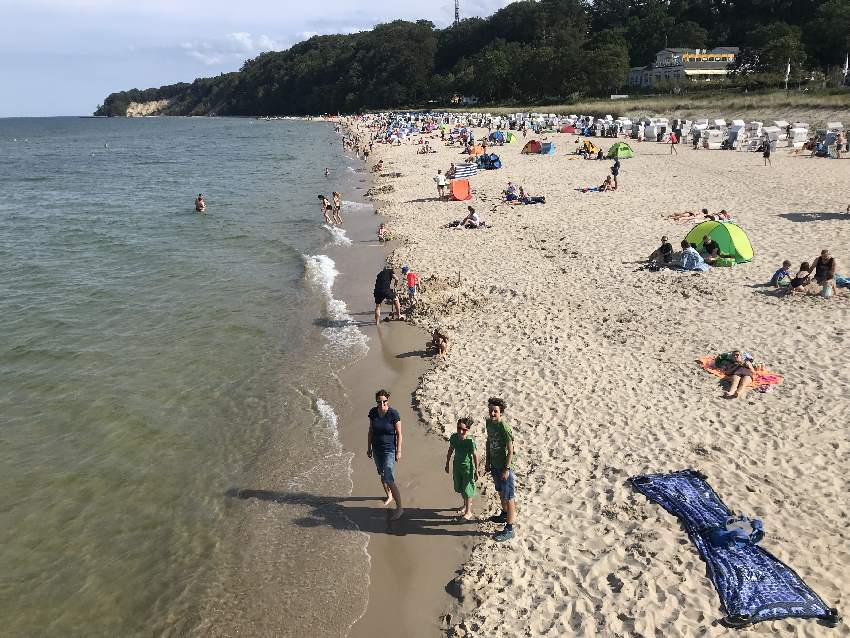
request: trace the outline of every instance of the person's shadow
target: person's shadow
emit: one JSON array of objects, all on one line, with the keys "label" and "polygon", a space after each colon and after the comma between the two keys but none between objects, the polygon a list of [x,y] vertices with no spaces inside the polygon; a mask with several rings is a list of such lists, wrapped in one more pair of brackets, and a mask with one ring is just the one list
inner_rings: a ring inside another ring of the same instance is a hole
[{"label": "person's shadow", "polygon": [[[405,507],[403,517],[396,521],[391,520],[392,508],[381,508],[382,498],[375,497],[349,496],[345,497],[315,495],[303,492],[288,492],[235,488],[231,488],[224,493],[231,498],[262,500],[285,505],[309,506],[312,510],[305,516],[293,520],[300,527],[327,527],[347,531],[361,531],[374,534],[380,533],[401,536],[412,534],[424,535],[479,536],[485,534],[477,529],[468,528],[475,523],[458,518],[451,513],[456,510],[410,507]],[[369,501],[375,505],[368,506]]]},{"label": "person's shadow", "polygon": [[781,213],[778,216],[793,222],[799,222],[834,221],[839,220],[850,221],[850,212],[792,212],[790,213]]},{"label": "person's shadow", "polygon": [[421,358],[425,358],[433,354],[425,350],[414,350],[416,351],[411,351],[397,354],[396,357],[400,359],[405,358],[417,357]]}]

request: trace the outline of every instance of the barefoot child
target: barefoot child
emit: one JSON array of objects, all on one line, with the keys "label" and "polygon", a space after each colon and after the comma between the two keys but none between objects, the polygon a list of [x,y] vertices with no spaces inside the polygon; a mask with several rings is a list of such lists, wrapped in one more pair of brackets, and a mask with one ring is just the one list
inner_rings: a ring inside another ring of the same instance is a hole
[{"label": "barefoot child", "polygon": [[457,513],[468,521],[474,517],[471,508],[471,499],[476,493],[476,483],[479,477],[478,469],[479,461],[474,440],[467,434],[473,422],[471,418],[466,417],[458,420],[457,425],[457,432],[450,437],[445,467],[446,474],[450,472],[449,466],[453,452],[455,456],[452,470],[454,491],[462,495],[463,501],[463,508]]},{"label": "barefoot child", "polygon": [[488,519],[496,523],[505,523],[505,528],[494,535],[494,539],[499,543],[513,538],[515,534],[513,527],[516,516],[515,491],[515,478],[511,467],[514,455],[513,436],[511,427],[502,419],[507,406],[503,399],[492,396],[488,401],[488,411],[489,417],[486,421],[487,436],[485,470],[491,473],[496,490],[500,494],[501,513]]}]

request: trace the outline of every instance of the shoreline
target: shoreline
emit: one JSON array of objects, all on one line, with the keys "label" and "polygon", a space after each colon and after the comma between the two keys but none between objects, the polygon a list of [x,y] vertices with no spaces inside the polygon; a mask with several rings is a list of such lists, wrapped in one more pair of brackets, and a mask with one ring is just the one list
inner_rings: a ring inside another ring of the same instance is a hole
[{"label": "shoreline", "polygon": [[[364,506],[347,508],[347,515],[361,531],[368,533],[369,576],[368,601],[363,615],[354,623],[348,634],[351,638],[364,638],[384,634],[390,626],[403,635],[426,638],[442,634],[438,620],[452,609],[454,600],[446,591],[447,584],[455,577],[466,555],[467,544],[456,540],[476,533],[474,525],[458,523],[450,514],[456,505],[450,479],[441,470],[446,448],[443,439],[433,436],[414,408],[414,398],[422,376],[433,366],[422,350],[429,336],[419,327],[402,321],[372,325],[371,280],[393,254],[395,246],[376,244],[374,231],[383,216],[357,211],[344,218],[344,225],[354,245],[366,247],[338,260],[337,296],[345,302],[370,339],[368,355],[343,369],[338,375],[345,392],[344,407],[340,407],[340,434],[345,449],[354,454],[352,461],[352,501]],[[392,392],[392,405],[401,413],[404,439],[402,460],[396,468],[406,514],[398,522],[389,522],[390,510],[381,508],[382,493],[372,460],[365,456],[366,413],[374,403],[373,394],[380,386]],[[373,186],[375,180],[369,177],[365,186]]]}]

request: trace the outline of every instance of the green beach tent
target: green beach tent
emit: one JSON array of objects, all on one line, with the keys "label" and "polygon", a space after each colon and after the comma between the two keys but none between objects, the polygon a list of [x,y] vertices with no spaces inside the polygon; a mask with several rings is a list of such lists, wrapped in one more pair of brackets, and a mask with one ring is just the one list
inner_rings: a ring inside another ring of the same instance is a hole
[{"label": "green beach tent", "polygon": [[719,245],[721,255],[734,257],[736,264],[752,261],[753,251],[751,243],[745,232],[736,224],[730,222],[704,221],[693,227],[686,236],[685,240],[692,244],[701,245],[704,236],[708,236]]},{"label": "green beach tent", "polygon": [[513,132],[509,131],[506,135],[506,143],[512,143],[516,142],[516,136]]},{"label": "green beach tent", "polygon": [[634,157],[634,153],[627,143],[623,142],[617,142],[610,147],[605,158],[612,159],[619,158],[621,159]]}]

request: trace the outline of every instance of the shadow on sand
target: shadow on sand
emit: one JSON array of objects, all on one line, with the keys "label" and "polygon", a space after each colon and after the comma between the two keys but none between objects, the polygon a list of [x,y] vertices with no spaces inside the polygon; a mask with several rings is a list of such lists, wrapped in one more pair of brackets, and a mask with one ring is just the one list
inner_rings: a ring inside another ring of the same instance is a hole
[{"label": "shadow on sand", "polygon": [[846,212],[793,212],[779,214],[779,216],[793,222],[802,222],[831,221],[841,220],[850,221],[850,213]]},{"label": "shadow on sand", "polygon": [[308,515],[294,520],[295,524],[305,528],[324,527],[350,531],[358,530],[372,534],[389,534],[399,536],[412,535],[439,535],[471,537],[485,535],[475,527],[475,522],[465,521],[456,517],[453,509],[438,509],[405,507],[403,517],[397,521],[391,521],[392,508],[386,509],[380,506],[382,498],[350,496],[346,497],[320,496],[302,492],[281,492],[277,491],[231,488],[224,493],[227,497],[243,499],[254,499],[286,505],[298,505],[312,508]]}]

